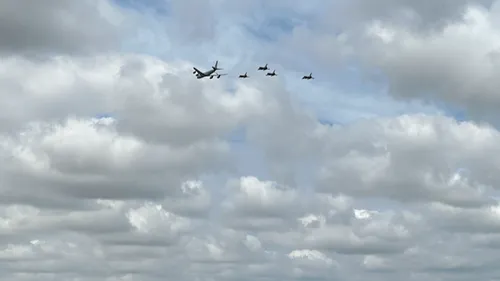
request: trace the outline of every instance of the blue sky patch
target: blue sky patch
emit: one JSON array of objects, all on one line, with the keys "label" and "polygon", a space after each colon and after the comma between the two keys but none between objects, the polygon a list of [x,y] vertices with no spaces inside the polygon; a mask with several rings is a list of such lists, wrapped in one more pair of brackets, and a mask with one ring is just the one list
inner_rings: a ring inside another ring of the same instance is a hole
[{"label": "blue sky patch", "polygon": [[147,10],[159,16],[165,16],[169,15],[169,0],[113,0],[114,2],[123,7],[128,8],[134,9],[142,11]]}]

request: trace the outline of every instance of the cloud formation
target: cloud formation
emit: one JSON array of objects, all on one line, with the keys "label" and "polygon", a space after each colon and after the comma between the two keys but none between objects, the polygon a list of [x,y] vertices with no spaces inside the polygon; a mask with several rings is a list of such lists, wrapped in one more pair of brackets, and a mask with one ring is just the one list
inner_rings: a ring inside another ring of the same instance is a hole
[{"label": "cloud formation", "polygon": [[47,54],[55,54],[62,53],[75,54],[114,49],[119,46],[121,33],[126,30],[126,14],[108,1],[102,1],[98,2],[85,0],[76,2],[53,0],[33,3],[29,1],[23,0],[19,1],[3,1],[0,5],[0,16],[1,22],[0,35],[3,39],[0,45],[1,53],[20,53],[37,57]]},{"label": "cloud formation", "polygon": [[345,68],[353,61],[359,64],[360,72],[371,81],[388,88],[388,93],[397,99],[410,100],[422,100],[444,104],[449,108],[457,108],[463,110],[467,116],[479,120],[498,121],[494,113],[498,105],[496,90],[498,86],[495,78],[498,74],[498,33],[499,23],[497,19],[500,3],[496,1],[423,1],[413,3],[384,1],[370,4],[365,1],[356,1],[342,8],[350,12],[353,8],[358,14],[365,16],[353,17],[354,13],[344,13],[349,22],[327,15],[314,21],[323,28],[314,29],[303,25],[296,28],[292,34],[281,39],[281,44],[296,46],[292,52],[300,51],[309,58],[323,65],[323,69],[334,68]]},{"label": "cloud formation", "polygon": [[[143,1],[79,1],[73,4],[55,0],[40,4],[35,14],[24,1],[4,1],[0,6],[1,38],[8,38],[0,43],[0,197],[0,253],[2,280],[350,280],[493,280],[499,273],[495,263],[500,242],[500,205],[498,200],[500,133],[495,121],[495,62],[498,2],[494,1],[425,1],[421,3],[382,1],[378,6],[359,0],[341,4],[317,0],[308,5],[279,1],[256,1],[239,6],[225,1]],[[224,53],[226,80],[194,80],[191,66],[210,62],[202,52],[212,48],[215,54]],[[237,80],[232,73],[274,57],[280,76],[270,80],[252,73],[249,80]],[[348,81],[356,75],[344,69],[358,69],[366,86],[332,86],[324,70],[336,72]],[[298,68],[306,65],[319,71],[316,81],[296,82]],[[331,98],[343,102],[331,116],[347,122],[317,118]],[[163,56],[144,41],[143,36],[169,42],[170,55]],[[458,105],[477,119],[458,121],[447,109]],[[431,105],[415,107],[408,100],[425,101]],[[489,117],[478,123],[480,113]],[[335,8],[344,8],[343,18]],[[370,106],[370,114],[359,113]]]}]

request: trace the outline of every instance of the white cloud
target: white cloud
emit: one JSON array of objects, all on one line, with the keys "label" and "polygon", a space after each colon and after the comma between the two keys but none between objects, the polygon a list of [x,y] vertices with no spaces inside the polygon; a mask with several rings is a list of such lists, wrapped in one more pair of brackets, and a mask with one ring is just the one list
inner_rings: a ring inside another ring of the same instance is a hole
[{"label": "white cloud", "polygon": [[430,98],[435,95],[447,101],[467,108],[478,114],[483,108],[491,110],[497,105],[495,90],[498,86],[495,79],[498,69],[496,55],[499,45],[498,22],[495,18],[498,12],[498,3],[491,10],[487,10],[475,7],[470,7],[465,11],[462,22],[452,23],[435,32],[428,34],[415,33],[399,26],[382,25],[381,29],[386,33],[392,33],[393,40],[388,41],[379,34],[370,34],[383,44],[376,44],[369,61],[384,71],[390,81],[392,94],[399,96],[419,97],[423,95]]},{"label": "white cloud", "polygon": [[[44,260],[43,265],[52,272],[91,276],[90,267],[98,276],[119,278],[129,273],[151,281],[175,269],[176,278],[213,278],[230,279],[243,272],[247,278],[269,276],[276,278],[328,278],[331,274],[342,275],[361,270],[374,271],[380,274],[396,274],[399,267],[422,273],[462,267],[468,258],[466,254],[456,253],[448,246],[431,246],[434,238],[444,239],[448,235],[461,235],[462,247],[485,244],[484,236],[494,230],[495,209],[475,204],[465,207],[446,200],[438,185],[425,186],[402,184],[396,195],[417,194],[415,188],[423,188],[428,195],[416,199],[417,204],[397,207],[393,201],[383,209],[362,207],[366,194],[349,191],[364,190],[357,184],[345,182],[338,189],[353,196],[317,194],[311,197],[308,191],[252,176],[231,179],[221,193],[221,186],[212,186],[197,178],[202,174],[185,171],[192,179],[173,181],[169,172],[176,164],[171,157],[141,157],[159,155],[169,143],[158,144],[145,141],[138,136],[124,136],[114,129],[117,120],[80,120],[71,119],[60,125],[48,124],[18,130],[17,136],[11,136],[3,147],[4,153],[11,152],[11,158],[4,158],[2,167],[3,193],[9,196],[1,212],[5,250],[2,255],[7,261],[8,272],[37,272],[43,269],[30,260]],[[325,128],[319,139],[324,154],[319,158],[326,163],[330,173],[341,172],[347,177],[351,165],[341,169],[328,163],[341,160],[355,150],[367,157],[378,157],[377,153],[404,154],[393,159],[403,159],[416,149],[420,152],[439,147],[420,162],[414,153],[406,168],[416,172],[425,162],[437,177],[441,171],[437,159],[459,159],[461,164],[470,168],[472,176],[487,172],[489,163],[478,167],[478,155],[496,151],[496,131],[489,127],[455,123],[444,117],[407,116],[396,119],[373,120],[344,127]],[[387,192],[384,182],[373,181],[370,190],[380,198],[398,200],[402,198]],[[437,247],[454,259],[428,258]],[[197,165],[197,159],[181,153],[173,159]],[[455,154],[452,158],[443,145],[452,147]],[[457,186],[448,187],[455,191],[475,185]],[[81,269],[76,266],[88,259],[93,260]],[[479,269],[489,264],[479,261],[474,266]],[[155,191],[158,197],[147,196],[148,191]],[[404,178],[412,178],[404,173],[398,173]],[[418,259],[419,263],[411,264],[412,259]],[[12,154],[12,148],[17,148],[17,154]],[[372,172],[354,169],[358,173]],[[182,145],[174,151],[182,151]],[[383,169],[395,169],[390,165]]]},{"label": "white cloud", "polygon": [[[415,115],[389,119],[382,119],[354,124],[347,129],[332,130],[327,147],[329,157],[319,172],[319,187],[324,192],[340,192],[357,196],[380,196],[392,198],[402,202],[435,201],[463,207],[477,206],[491,202],[486,194],[489,189],[496,188],[496,177],[494,171],[498,165],[495,155],[498,151],[495,144],[499,132],[489,126],[479,126],[469,122],[459,123],[449,118],[441,116],[434,117],[421,115]],[[468,177],[456,173],[460,169],[467,169],[470,173]]]},{"label": "white cloud", "polygon": [[280,41],[282,46],[294,46],[288,50],[292,54],[299,52],[311,60],[315,61],[322,70],[337,71],[355,66],[356,72],[362,74],[365,82],[375,83],[399,100],[425,101],[447,107],[463,109],[467,117],[499,123],[495,113],[499,103],[496,93],[498,70],[499,24],[498,17],[500,1],[481,1],[382,1],[375,4],[368,1],[357,0],[339,7],[333,5],[332,10],[342,8],[343,12],[339,17],[333,17],[328,13],[313,22],[322,28],[312,28],[308,25],[297,26],[292,34],[283,37]]},{"label": "white cloud", "polygon": [[[168,62],[148,54],[119,52],[119,45],[138,39],[130,31],[146,29],[143,22],[161,22],[125,7],[125,3],[83,1],[77,5],[54,1],[38,7],[40,12],[33,16],[24,2],[8,1],[0,5],[0,20],[10,24],[0,31],[7,40],[0,44],[0,199],[0,255],[2,280],[279,280],[283,279],[306,280],[450,280],[491,279],[498,275],[496,263],[500,238],[499,202],[497,194],[500,145],[500,131],[492,125],[458,121],[444,115],[407,113],[396,117],[372,117],[343,125],[323,125],[294,98],[286,79],[212,80],[196,80],[191,73],[191,62],[180,59]],[[490,60],[497,47],[497,4],[491,10],[465,4],[486,4],[490,1],[443,2],[437,10],[431,2],[416,3],[383,1],[375,5],[359,0],[351,2],[343,17],[330,21],[332,3],[320,0],[292,8],[289,1],[247,3],[240,7],[225,1],[177,3],[165,10],[169,30],[189,20],[168,42],[185,46],[185,53],[195,49],[192,44],[214,41],[211,51],[242,55],[249,41],[240,25],[229,27],[223,24],[273,23],[282,38],[266,45],[269,54],[282,53],[281,60],[299,50],[310,50],[324,66],[347,57],[359,59],[363,66],[376,66],[388,77],[393,96],[423,98],[421,90],[430,91],[444,101],[482,111],[495,106],[495,63]],[[247,57],[228,57],[228,67],[244,59],[256,64],[255,49]],[[281,22],[276,10],[289,12],[295,23]],[[344,28],[338,37],[323,35],[334,26]],[[220,29],[242,37],[240,41],[221,36]],[[318,24],[299,27],[289,33],[287,24]],[[229,138],[236,134],[243,140],[238,147]],[[311,16],[329,14],[328,19],[311,20]],[[268,9],[261,15],[261,4]],[[233,14],[220,19],[228,10]],[[460,11],[466,12],[461,22]]]}]

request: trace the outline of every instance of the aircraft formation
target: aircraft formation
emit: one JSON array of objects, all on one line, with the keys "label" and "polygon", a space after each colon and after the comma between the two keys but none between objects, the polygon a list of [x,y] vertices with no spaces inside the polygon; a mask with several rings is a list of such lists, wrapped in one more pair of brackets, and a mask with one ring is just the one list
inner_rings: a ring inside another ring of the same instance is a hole
[{"label": "aircraft formation", "polygon": [[[193,74],[195,74],[198,80],[207,77],[212,80],[215,76],[218,80],[221,76],[224,76],[228,74],[226,73],[217,73],[217,70],[221,70],[223,69],[218,67],[218,62],[217,60],[210,70],[204,71],[206,72],[201,71],[195,67],[193,67]],[[256,69],[259,71],[263,71],[270,70],[267,63],[263,66],[260,66]],[[307,80],[314,79],[311,72],[309,75],[306,75],[302,77],[303,80]],[[274,69],[272,72],[268,72],[267,71],[266,76],[276,76],[278,75]],[[240,74],[238,78],[240,78],[245,79],[251,77],[249,76],[248,75],[246,71],[244,74]]]}]

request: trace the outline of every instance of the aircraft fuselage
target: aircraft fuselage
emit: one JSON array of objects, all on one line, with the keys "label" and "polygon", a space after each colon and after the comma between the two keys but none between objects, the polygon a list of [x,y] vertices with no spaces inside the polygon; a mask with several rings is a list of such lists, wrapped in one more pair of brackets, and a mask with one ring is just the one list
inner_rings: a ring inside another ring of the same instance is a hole
[{"label": "aircraft fuselage", "polygon": [[218,61],[216,61],[214,66],[211,67],[213,68],[209,70],[204,72],[201,71],[195,67],[193,67],[193,74],[196,74],[197,79],[199,79],[212,76],[217,70],[220,70],[220,68],[218,68]]},{"label": "aircraft fuselage", "polygon": [[205,72],[195,74],[197,75],[195,76],[199,79],[206,77],[208,77],[212,75],[216,70],[212,69],[213,70],[209,70]]},{"label": "aircraft fuselage", "polygon": [[309,73],[311,74],[302,77],[302,79],[308,80],[313,79],[315,78],[312,77],[312,73]]},{"label": "aircraft fuselage", "polygon": [[266,65],[258,67],[258,70],[264,70],[264,71],[269,69],[267,63]]}]

